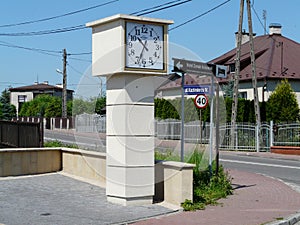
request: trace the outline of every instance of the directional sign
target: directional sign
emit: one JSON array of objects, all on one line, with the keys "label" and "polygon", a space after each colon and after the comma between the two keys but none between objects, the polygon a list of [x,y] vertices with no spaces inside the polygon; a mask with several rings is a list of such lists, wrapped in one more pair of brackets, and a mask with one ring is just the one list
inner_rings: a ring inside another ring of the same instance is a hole
[{"label": "directional sign", "polygon": [[173,58],[174,62],[174,72],[181,72],[193,74],[207,75],[211,75],[212,73],[212,66],[207,64],[207,63],[200,62],[188,60]]},{"label": "directional sign", "polygon": [[209,91],[210,89],[208,85],[200,86],[190,85],[188,86],[184,86],[184,94],[189,95],[207,94],[211,93]]},{"label": "directional sign", "polygon": [[227,67],[222,65],[216,65],[216,70],[215,74],[216,72],[216,77],[221,78],[227,78]]},{"label": "directional sign", "polygon": [[203,94],[200,94],[196,96],[194,100],[194,102],[197,108],[203,109],[204,108],[208,105],[208,100],[207,96]]}]

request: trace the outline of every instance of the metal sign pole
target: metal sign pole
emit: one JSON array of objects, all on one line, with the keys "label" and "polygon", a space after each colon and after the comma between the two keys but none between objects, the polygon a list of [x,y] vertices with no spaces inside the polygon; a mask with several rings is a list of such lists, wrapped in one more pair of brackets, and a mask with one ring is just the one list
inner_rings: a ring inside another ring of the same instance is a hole
[{"label": "metal sign pole", "polygon": [[212,176],[212,165],[213,143],[213,129],[214,131],[213,116],[214,116],[213,114],[214,110],[213,105],[214,87],[214,78],[212,74],[211,76],[211,87],[210,104],[210,144],[209,161],[209,166],[210,176]]},{"label": "metal sign pole", "polygon": [[184,90],[185,78],[185,74],[184,72],[180,73],[182,74],[182,82],[181,84],[182,88],[181,86],[182,91],[181,96],[181,162],[184,162],[184,119],[185,121],[184,112],[184,94],[185,96]]}]

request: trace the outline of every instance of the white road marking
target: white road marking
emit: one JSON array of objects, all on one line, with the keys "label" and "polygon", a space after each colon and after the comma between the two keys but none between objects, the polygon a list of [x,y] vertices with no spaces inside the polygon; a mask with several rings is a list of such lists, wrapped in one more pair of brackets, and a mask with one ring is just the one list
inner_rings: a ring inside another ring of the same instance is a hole
[{"label": "white road marking", "polygon": [[220,161],[226,162],[230,162],[242,164],[257,165],[272,167],[283,168],[296,169],[300,170],[300,167],[292,166],[281,165],[273,164],[260,163],[252,162],[242,161],[234,160],[220,159]]}]

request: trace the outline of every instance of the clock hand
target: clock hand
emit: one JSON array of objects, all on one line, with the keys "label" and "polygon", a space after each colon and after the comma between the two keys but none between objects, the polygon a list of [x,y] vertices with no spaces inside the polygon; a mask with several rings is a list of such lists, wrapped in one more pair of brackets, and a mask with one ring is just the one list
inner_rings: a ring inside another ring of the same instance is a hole
[{"label": "clock hand", "polygon": [[137,36],[138,41],[144,46],[142,47],[146,49],[146,51],[149,51],[147,47],[146,46],[147,39],[144,44],[141,39],[138,37]]},{"label": "clock hand", "polygon": [[[148,51],[146,46],[147,42],[147,39],[143,45],[142,51],[141,51],[139,59],[139,66],[141,64],[141,60],[145,49]],[[141,41],[141,43],[142,43],[142,42]]]}]

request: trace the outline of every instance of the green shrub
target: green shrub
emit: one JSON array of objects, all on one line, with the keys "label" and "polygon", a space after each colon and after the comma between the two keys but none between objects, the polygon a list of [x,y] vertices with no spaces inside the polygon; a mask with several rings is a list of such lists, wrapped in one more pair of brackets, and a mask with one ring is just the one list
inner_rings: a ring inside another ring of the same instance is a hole
[{"label": "green shrub", "polygon": [[193,202],[186,200],[182,205],[185,211],[196,210],[201,209],[205,209],[205,205],[214,204],[212,205],[218,204],[217,201],[222,198],[226,198],[227,196],[232,194],[231,178],[229,176],[227,172],[225,172],[222,166],[219,166],[218,176],[216,173],[216,166],[214,161],[211,172],[209,167],[204,170],[204,171],[199,168],[200,163],[199,159],[202,157],[201,154],[195,151],[194,154],[196,155],[188,162],[196,165],[193,172],[194,178],[193,184],[194,188],[193,195]]},{"label": "green shrub", "polygon": [[49,141],[44,143],[44,147],[61,147],[74,148],[78,149],[79,148],[78,145],[74,144],[65,144],[57,140],[53,140],[55,141]]}]

